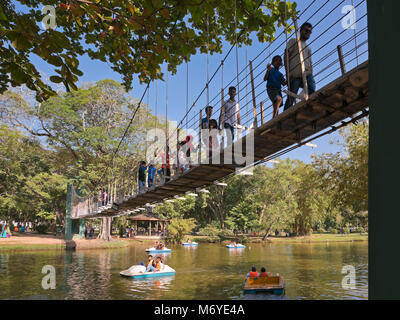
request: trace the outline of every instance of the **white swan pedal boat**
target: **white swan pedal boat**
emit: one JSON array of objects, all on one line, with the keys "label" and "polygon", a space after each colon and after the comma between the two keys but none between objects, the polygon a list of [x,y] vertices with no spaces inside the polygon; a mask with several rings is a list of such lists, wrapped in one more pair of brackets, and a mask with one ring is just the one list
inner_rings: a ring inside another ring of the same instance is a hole
[{"label": "white swan pedal boat", "polygon": [[245,246],[241,244],[235,244],[237,245],[229,244],[227,245],[226,246],[226,247],[232,249],[241,248],[245,248]]},{"label": "white swan pedal boat", "polygon": [[163,250],[154,248],[154,247],[147,249],[144,251],[151,253],[167,253],[171,252],[171,249],[169,249],[166,247],[165,246]]},{"label": "white swan pedal boat", "polygon": [[175,274],[175,270],[170,267],[167,265],[163,265],[163,266],[160,271],[152,272],[146,272],[146,267],[142,265],[135,265],[126,270],[121,271],[120,274],[122,276],[131,278],[136,279],[145,278],[158,277],[167,276],[171,276]]},{"label": "white swan pedal boat", "polygon": [[188,243],[189,242],[184,242],[183,245],[186,246],[198,246],[198,243],[194,242]]}]

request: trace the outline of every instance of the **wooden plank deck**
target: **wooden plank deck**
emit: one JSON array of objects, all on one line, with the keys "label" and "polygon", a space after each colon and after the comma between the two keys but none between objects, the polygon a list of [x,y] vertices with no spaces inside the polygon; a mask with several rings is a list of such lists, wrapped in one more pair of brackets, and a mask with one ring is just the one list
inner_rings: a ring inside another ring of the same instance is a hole
[{"label": "wooden plank deck", "polygon": [[[254,129],[254,161],[263,159],[297,143],[355,114],[368,108],[368,60],[362,64],[315,92],[307,101],[301,101],[275,118]],[[111,216],[116,215],[123,211],[140,207],[148,203],[155,203],[167,198],[213,184],[214,181],[219,180],[234,172],[238,168],[243,168],[245,164],[236,164],[231,157],[229,162],[224,164],[224,149],[219,155],[222,164],[201,164],[180,175],[161,186],[152,187],[146,192],[119,203],[119,210],[109,209],[89,217],[98,216]],[[238,151],[234,148],[233,153],[240,153],[246,156],[246,139],[242,138],[235,143],[242,144],[242,149]]]}]

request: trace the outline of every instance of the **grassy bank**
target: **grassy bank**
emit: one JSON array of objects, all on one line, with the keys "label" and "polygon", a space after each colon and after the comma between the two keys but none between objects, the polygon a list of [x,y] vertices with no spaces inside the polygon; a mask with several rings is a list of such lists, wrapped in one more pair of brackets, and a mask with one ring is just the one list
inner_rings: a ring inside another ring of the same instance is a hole
[{"label": "grassy bank", "polygon": [[[269,237],[263,242],[262,237],[247,236],[244,242],[251,243],[265,242],[278,243],[307,243],[330,242],[341,242],[364,241],[368,241],[368,233],[358,234],[360,233],[344,234],[336,234],[325,233],[321,234],[313,234],[309,236],[297,237],[277,237],[273,236]],[[199,243],[204,243],[229,242],[229,240],[225,240],[221,241],[220,237],[214,236],[188,236],[184,238],[188,238]],[[243,236],[237,237],[242,238]],[[234,240],[234,238],[231,239]]]},{"label": "grassy bank", "polygon": [[123,239],[113,239],[113,241],[108,242],[95,239],[90,239],[65,240],[59,236],[36,234],[31,234],[15,235],[7,239],[0,239],[0,251],[29,251],[52,250],[58,250],[73,249],[78,250],[101,249],[109,249],[128,247],[130,242]]},{"label": "grassy bank", "polygon": [[1,242],[0,243],[0,252],[3,251],[31,251],[52,250],[65,250],[66,248],[66,244],[5,244]]},{"label": "grassy bank", "polygon": [[363,241],[368,241],[368,233],[358,234],[360,233],[344,234],[334,234],[325,233],[321,234],[313,234],[309,236],[299,237],[271,237],[267,239],[272,242],[291,243],[291,242],[300,243],[330,242],[340,242]]}]

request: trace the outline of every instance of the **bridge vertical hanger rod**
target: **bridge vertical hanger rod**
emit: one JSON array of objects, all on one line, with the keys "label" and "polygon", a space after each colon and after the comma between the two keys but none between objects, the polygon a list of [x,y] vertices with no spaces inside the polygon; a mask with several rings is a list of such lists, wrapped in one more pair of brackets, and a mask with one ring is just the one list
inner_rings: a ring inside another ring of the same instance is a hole
[{"label": "bridge vertical hanger rod", "polygon": [[209,17],[207,14],[207,82],[206,86],[207,90],[207,107],[209,103]]},{"label": "bridge vertical hanger rod", "polygon": [[[359,65],[358,56],[358,51],[357,38],[357,34],[355,26],[355,24],[353,29],[354,31],[355,50],[356,54],[356,58],[357,66]],[[351,12],[355,15],[352,17],[354,21],[356,21],[355,10],[355,9],[354,5],[353,0],[351,0],[352,11]],[[357,22],[352,23],[354,24]],[[353,28],[353,25],[352,26]]]},{"label": "bridge vertical hanger rod", "polygon": [[[224,130],[224,118],[225,114],[224,101],[224,77],[223,79],[224,73],[224,60],[221,61],[222,66],[221,75],[221,108],[222,120],[221,129]],[[225,148],[224,147],[224,135],[222,132],[221,139],[221,149]]]},{"label": "bridge vertical hanger rod", "polygon": [[113,203],[114,202],[118,201],[118,190],[117,186],[119,182],[118,179],[118,178],[115,179],[114,188],[114,199]]},{"label": "bridge vertical hanger rod", "polygon": [[123,190],[122,199],[124,202],[127,194],[127,179],[124,173],[123,178]]},{"label": "bridge vertical hanger rod", "polygon": [[250,71],[251,85],[252,95],[253,105],[254,121],[253,119],[254,127],[255,128],[257,128],[257,117],[256,102],[255,91],[254,82],[253,71],[252,62],[250,59],[249,64]]},{"label": "bridge vertical hanger rod", "polygon": [[157,112],[158,98],[158,80],[156,80],[156,87],[155,102],[155,130],[157,133],[157,120],[158,120],[157,116]]},{"label": "bridge vertical hanger rod", "polygon": [[[286,59],[285,64],[285,68],[287,72],[287,84],[288,92],[290,92],[290,75],[289,60],[288,45],[288,41],[287,26],[286,25],[284,26],[285,30],[285,55]],[[287,21],[287,11],[286,0],[285,3],[285,24]],[[270,50],[271,48],[271,44],[270,42],[269,51],[269,56],[271,60],[271,54]],[[289,98],[288,96],[287,98]]]},{"label": "bridge vertical hanger rod", "polygon": [[188,116],[189,118],[188,111],[188,87],[189,77],[188,62],[186,62],[186,84],[187,82],[186,91],[186,125],[185,129],[187,132],[188,128]]},{"label": "bridge vertical hanger rod", "polygon": [[340,45],[338,45],[337,48],[339,60],[341,69],[342,75],[346,73],[346,67],[345,67],[343,55],[342,50],[342,46]]},{"label": "bridge vertical hanger rod", "polygon": [[176,171],[178,177],[179,175],[179,141],[180,133],[180,129],[181,128],[177,127],[177,137],[176,154],[176,169],[177,167]]},{"label": "bridge vertical hanger rod", "polygon": [[[236,90],[237,94],[237,101],[239,104],[240,106],[240,94],[239,79],[239,75],[238,56],[238,45],[237,28],[237,13],[236,0],[235,1],[235,33],[236,51],[236,72],[237,86]],[[239,112],[240,114],[240,109]]]},{"label": "bridge vertical hanger rod", "polygon": [[124,201],[125,195],[125,179],[124,175],[121,175],[120,188],[121,192],[120,190],[120,198],[123,202]]},{"label": "bridge vertical hanger rod", "polygon": [[295,28],[295,31],[297,43],[299,54],[300,63],[302,76],[303,86],[303,91],[305,99],[306,100],[308,100],[309,96],[308,95],[308,85],[306,76],[305,71],[305,66],[304,62],[303,51],[300,38],[297,22],[297,21],[294,17],[293,20]]},{"label": "bridge vertical hanger rod", "polygon": [[199,136],[198,134],[199,148],[198,161],[198,165],[202,164],[201,163],[201,149],[202,151],[201,144],[201,133],[202,125],[201,127],[202,121],[202,111],[200,107],[199,116],[200,119],[199,124]]},{"label": "bridge vertical hanger rod", "polygon": [[[246,74],[246,120],[248,117],[248,74]],[[245,62],[249,61],[248,60],[247,44],[245,47]],[[244,118],[243,121],[243,123],[247,124],[244,126],[248,127],[248,120],[247,122]]]},{"label": "bridge vertical hanger rod", "polygon": [[108,182],[108,183],[106,191],[106,198],[102,199],[104,200],[104,205],[107,205],[108,204],[108,200],[111,195],[110,189],[111,191],[111,184],[109,179]]},{"label": "bridge vertical hanger rod", "polygon": [[131,183],[132,179],[131,178],[132,168],[130,168],[129,173],[127,177],[126,191],[126,195],[128,199],[131,195],[130,193],[131,189]]},{"label": "bridge vertical hanger rod", "polygon": [[165,140],[165,165],[164,180],[166,183],[167,179],[167,171],[168,173],[167,163],[169,163],[170,162],[166,160],[169,159],[168,154],[169,153],[168,146],[169,141],[168,124],[168,66],[167,64],[166,71],[166,115],[165,122],[166,120],[165,127],[166,125],[165,131],[166,129],[165,135],[166,139]]},{"label": "bridge vertical hanger rod", "polygon": [[265,124],[264,123],[264,101],[262,101],[260,102],[261,114],[261,125]]},{"label": "bridge vertical hanger rod", "polygon": [[[139,168],[136,169],[135,178],[136,183],[135,188],[135,194],[137,195],[139,192],[139,176],[138,172]],[[140,164],[139,165],[140,167]]]},{"label": "bridge vertical hanger rod", "polygon": [[107,204],[112,203],[113,197],[113,182],[114,182],[113,178],[114,180],[113,175],[110,180],[110,187],[107,197]]}]

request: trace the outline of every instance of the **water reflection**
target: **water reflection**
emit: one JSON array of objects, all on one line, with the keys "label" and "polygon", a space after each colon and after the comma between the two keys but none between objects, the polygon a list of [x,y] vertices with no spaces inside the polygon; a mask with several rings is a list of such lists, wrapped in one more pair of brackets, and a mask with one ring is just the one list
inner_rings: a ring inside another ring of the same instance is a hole
[{"label": "water reflection", "polygon": [[[138,245],[120,249],[106,250],[89,250],[74,252],[55,251],[51,252],[0,253],[0,299],[222,299],[367,299],[368,283],[368,244],[358,243],[304,244],[252,244],[243,249],[229,249],[219,244],[200,244],[196,247],[172,246],[172,253],[162,254],[164,262],[176,270],[175,276],[146,279],[127,279],[120,276],[118,272],[147,259],[146,247]],[[251,294],[243,294],[245,276],[253,264],[259,271],[262,266],[270,272],[283,275],[286,283],[286,295],[282,297],[263,293]],[[41,271],[43,266],[49,264],[56,268],[56,290],[44,290],[41,286],[43,275]],[[341,285],[344,276],[341,272],[343,265],[353,265],[356,270],[356,290],[343,289]]]},{"label": "water reflection", "polygon": [[239,256],[244,254],[245,248],[230,248],[228,249],[227,249],[229,253],[230,256]]},{"label": "water reflection", "polygon": [[195,250],[199,247],[197,246],[184,246],[182,247],[186,250]]},{"label": "water reflection", "polygon": [[134,298],[141,294],[143,295],[147,295],[149,299],[162,299],[162,294],[169,290],[170,290],[171,282],[174,280],[175,276],[165,276],[167,277],[154,278],[132,279],[127,278],[127,288],[132,294],[127,293],[127,295]]}]

